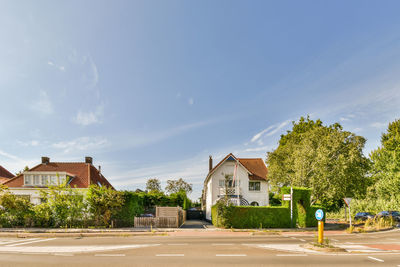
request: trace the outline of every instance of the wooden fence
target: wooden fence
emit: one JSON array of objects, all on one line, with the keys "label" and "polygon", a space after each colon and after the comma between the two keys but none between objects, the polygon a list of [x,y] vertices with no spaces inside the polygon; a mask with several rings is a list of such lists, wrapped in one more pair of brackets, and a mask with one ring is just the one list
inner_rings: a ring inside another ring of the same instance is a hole
[{"label": "wooden fence", "polygon": [[185,222],[186,218],[186,211],[179,207],[156,207],[156,217],[134,217],[134,227],[141,228],[149,227],[164,228],[178,228]]}]

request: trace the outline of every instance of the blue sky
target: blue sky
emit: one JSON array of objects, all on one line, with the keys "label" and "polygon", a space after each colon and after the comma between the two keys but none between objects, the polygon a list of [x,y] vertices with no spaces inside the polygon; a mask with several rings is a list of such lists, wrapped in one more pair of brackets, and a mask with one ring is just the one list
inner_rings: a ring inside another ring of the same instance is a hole
[{"label": "blue sky", "polygon": [[157,177],[163,181],[182,177],[194,185],[193,200],[200,196],[203,181],[208,171],[208,155],[213,155],[216,162],[231,151],[240,157],[265,157],[266,152],[275,149],[280,135],[290,128],[290,122],[308,114],[314,119],[320,118],[326,124],[340,122],[345,128],[367,138],[365,155],[379,145],[381,134],[389,123],[400,116],[400,3],[396,1],[147,1],[2,1],[0,5],[0,123],[0,164],[13,172],[38,164],[41,156],[48,156],[55,161],[82,161],[85,156],[92,156],[111,183],[120,189],[144,188],[147,178]]}]

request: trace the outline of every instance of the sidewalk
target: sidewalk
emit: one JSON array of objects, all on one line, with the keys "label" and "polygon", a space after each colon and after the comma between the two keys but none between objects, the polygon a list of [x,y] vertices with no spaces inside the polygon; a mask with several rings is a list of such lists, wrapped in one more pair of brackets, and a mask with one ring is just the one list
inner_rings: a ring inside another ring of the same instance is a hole
[{"label": "sidewalk", "polygon": [[[210,224],[202,228],[118,228],[105,228],[101,229],[81,228],[69,228],[65,229],[57,228],[0,228],[0,237],[50,237],[87,237],[110,236],[190,236],[245,236],[252,235],[256,236],[267,235],[312,235],[316,234],[316,228],[291,229],[289,228],[278,229],[274,228],[268,229],[225,229],[217,228]],[[324,231],[327,235],[346,234],[346,231],[329,230]]]}]

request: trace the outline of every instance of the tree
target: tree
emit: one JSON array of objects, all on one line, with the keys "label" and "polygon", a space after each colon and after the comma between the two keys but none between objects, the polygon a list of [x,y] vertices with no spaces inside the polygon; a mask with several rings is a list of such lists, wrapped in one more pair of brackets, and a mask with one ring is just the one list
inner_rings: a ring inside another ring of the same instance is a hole
[{"label": "tree", "polygon": [[370,188],[370,197],[381,198],[387,201],[400,195],[400,120],[396,120],[388,124],[387,132],[382,134],[381,139],[381,146],[375,150],[371,152],[370,156],[373,163],[372,176],[374,183]]},{"label": "tree", "polygon": [[87,195],[87,200],[90,212],[95,222],[96,226],[101,225],[110,226],[112,217],[118,214],[124,203],[123,192],[117,191],[109,187],[103,186],[101,187],[97,185],[90,185]]},{"label": "tree", "polygon": [[29,167],[27,166],[25,166],[24,169],[16,173],[16,177],[17,176],[27,171],[29,171]]},{"label": "tree", "polygon": [[169,194],[173,193],[177,193],[181,191],[183,191],[187,194],[191,193],[192,191],[192,184],[190,184],[185,181],[181,178],[178,180],[169,180],[167,181],[167,185],[165,189]]},{"label": "tree", "polygon": [[161,183],[159,179],[155,178],[150,178],[152,179],[148,179],[146,183],[146,190],[148,190],[150,192],[161,192]]},{"label": "tree", "polygon": [[314,121],[309,118],[301,117],[298,122],[293,122],[293,128],[284,135],[282,135],[277,149],[272,152],[267,152],[267,162],[269,173],[269,177],[273,185],[284,186],[296,186],[312,188],[312,196],[313,202],[319,202],[324,205],[329,209],[336,209],[341,201],[342,197],[357,197],[364,196],[369,182],[366,176],[369,166],[369,161],[362,152],[366,139],[347,131],[343,131],[342,126],[338,123],[328,126],[324,126],[321,120]]}]

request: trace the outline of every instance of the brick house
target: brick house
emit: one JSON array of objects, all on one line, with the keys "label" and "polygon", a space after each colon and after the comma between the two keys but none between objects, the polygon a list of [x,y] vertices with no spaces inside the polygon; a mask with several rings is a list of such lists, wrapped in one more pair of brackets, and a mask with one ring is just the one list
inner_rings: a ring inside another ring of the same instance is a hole
[{"label": "brick house", "polygon": [[13,194],[28,197],[33,204],[41,204],[40,193],[40,189],[46,188],[50,185],[58,185],[65,183],[73,188],[84,190],[93,184],[101,186],[105,186],[113,188],[106,178],[102,175],[100,167],[96,168],[91,157],[85,157],[85,162],[51,162],[48,157],[42,157],[42,163],[9,180],[3,183],[5,184]]}]

